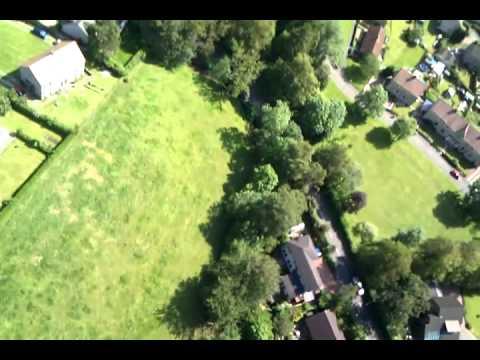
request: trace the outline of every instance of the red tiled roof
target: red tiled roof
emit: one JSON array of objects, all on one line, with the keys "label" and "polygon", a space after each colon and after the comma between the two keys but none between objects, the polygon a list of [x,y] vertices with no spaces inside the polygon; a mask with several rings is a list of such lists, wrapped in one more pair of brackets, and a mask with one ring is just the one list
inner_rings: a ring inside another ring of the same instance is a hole
[{"label": "red tiled roof", "polygon": [[465,142],[469,144],[476,152],[480,153],[480,133],[476,128],[471,125],[469,125],[465,132],[464,137]]},{"label": "red tiled roof", "polygon": [[451,107],[444,101],[440,99],[430,108],[429,112],[432,112],[454,132],[457,132],[461,130],[464,130],[467,125],[467,123],[464,118],[457,114],[455,110]]},{"label": "red tiled roof", "polygon": [[377,57],[380,55],[382,48],[384,44],[385,37],[385,33],[383,27],[379,26],[371,26],[368,30],[364,37],[360,48],[360,52],[364,54],[370,53]]},{"label": "red tiled roof", "polygon": [[401,69],[392,80],[394,82],[408,92],[416,97],[420,97],[424,94],[427,89],[427,85],[422,81],[418,79],[412,74],[405,69]]}]

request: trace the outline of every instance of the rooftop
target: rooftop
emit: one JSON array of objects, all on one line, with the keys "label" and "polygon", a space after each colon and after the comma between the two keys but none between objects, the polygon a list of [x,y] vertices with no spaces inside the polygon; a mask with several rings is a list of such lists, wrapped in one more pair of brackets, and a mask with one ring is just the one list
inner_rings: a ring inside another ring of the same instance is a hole
[{"label": "rooftop", "polygon": [[337,319],[334,313],[329,310],[324,311],[313,315],[306,319],[306,323],[312,339],[315,340],[345,340],[345,336],[338,326]]},{"label": "rooftop", "polygon": [[418,79],[408,71],[405,69],[401,69],[392,80],[394,82],[405,90],[416,97],[420,97],[424,94],[427,89],[427,85],[422,81]]},{"label": "rooftop", "polygon": [[370,53],[378,57],[380,54],[384,43],[385,37],[385,33],[383,27],[379,26],[370,26],[367,32],[364,37],[360,48],[360,52],[364,54]]}]

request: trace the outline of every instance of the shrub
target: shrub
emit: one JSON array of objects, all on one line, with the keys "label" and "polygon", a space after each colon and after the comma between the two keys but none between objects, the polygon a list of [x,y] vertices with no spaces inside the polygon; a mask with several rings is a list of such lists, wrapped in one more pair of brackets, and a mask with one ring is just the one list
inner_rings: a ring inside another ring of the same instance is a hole
[{"label": "shrub", "polygon": [[347,211],[351,213],[356,213],[364,207],[366,206],[367,202],[367,194],[364,192],[358,191],[354,191],[348,198],[345,205],[346,211]]},{"label": "shrub", "polygon": [[143,50],[139,50],[130,58],[124,66],[124,67],[126,70],[130,70],[136,65],[142,61],[144,61],[146,56],[145,52]]},{"label": "shrub", "polygon": [[110,58],[108,59],[107,59],[103,62],[105,67],[111,72],[113,76],[121,78],[127,75],[127,72],[123,65],[122,65],[116,61],[111,58]]},{"label": "shrub", "polygon": [[360,222],[355,225],[352,229],[353,234],[359,237],[360,237],[362,242],[369,242],[374,241],[378,234],[378,230],[376,226],[370,223],[366,222]]}]

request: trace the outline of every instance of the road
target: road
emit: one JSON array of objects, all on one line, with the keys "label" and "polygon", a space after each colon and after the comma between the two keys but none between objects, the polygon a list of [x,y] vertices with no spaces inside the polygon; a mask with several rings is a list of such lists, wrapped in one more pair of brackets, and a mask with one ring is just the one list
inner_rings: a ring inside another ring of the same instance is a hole
[{"label": "road", "polygon": [[[419,134],[415,134],[408,139],[409,142],[421,151],[443,172],[447,175],[460,191],[467,192],[469,185],[465,178],[461,176],[458,180],[454,180],[449,173],[454,169],[440,154],[437,150],[433,147]],[[354,86],[345,79],[340,69],[335,69],[329,64],[330,70],[330,79],[334,81],[339,90],[348,98],[352,101],[354,101],[359,92]],[[395,117],[390,113],[385,110],[381,118],[385,124],[390,125],[395,121]]]},{"label": "road", "polygon": [[[339,233],[335,229],[333,225],[331,212],[330,212],[323,194],[311,191],[317,206],[319,215],[322,219],[328,223],[328,229],[325,234],[327,241],[336,249],[331,253],[332,259],[336,265],[335,273],[337,280],[340,284],[351,284],[353,279],[354,269],[353,264],[348,256],[344,246],[346,239],[342,239]],[[369,340],[377,340],[381,339],[378,332],[375,328],[372,318],[371,310],[368,305],[364,304],[363,300],[361,296],[357,296],[354,302],[358,309],[361,322],[371,331],[367,338]]]}]

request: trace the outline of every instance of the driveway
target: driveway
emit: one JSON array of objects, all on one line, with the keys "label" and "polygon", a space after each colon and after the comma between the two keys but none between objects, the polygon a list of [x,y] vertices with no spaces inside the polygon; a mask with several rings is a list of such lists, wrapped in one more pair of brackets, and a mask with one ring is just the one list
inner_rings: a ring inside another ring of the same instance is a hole
[{"label": "driveway", "polygon": [[[336,265],[335,271],[336,279],[341,285],[352,284],[353,276],[355,274],[353,266],[344,246],[346,239],[341,238],[340,234],[335,229],[333,225],[332,216],[331,212],[326,204],[327,203],[323,194],[312,191],[311,193],[317,205],[319,216],[328,223],[329,227],[328,231],[325,234],[327,241],[333,246],[334,250],[331,255],[332,259]],[[381,339],[372,319],[371,310],[368,305],[363,302],[362,296],[358,296],[354,299],[354,303],[358,309],[361,322],[371,331],[367,338],[369,340],[377,340]]]},{"label": "driveway", "polygon": [[[433,147],[419,134],[415,134],[408,139],[408,141],[426,155],[440,170],[446,174],[461,192],[467,192],[469,184],[464,177],[460,177],[458,180],[454,180],[449,173],[454,169],[440,154],[437,150]],[[359,92],[359,91],[348,82],[344,77],[341,70],[333,68],[328,62],[330,69],[330,79],[334,81],[336,85],[343,94],[352,101],[354,101]],[[389,126],[395,121],[395,117],[390,113],[385,110],[381,118],[384,123]]]}]

